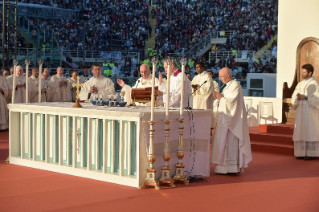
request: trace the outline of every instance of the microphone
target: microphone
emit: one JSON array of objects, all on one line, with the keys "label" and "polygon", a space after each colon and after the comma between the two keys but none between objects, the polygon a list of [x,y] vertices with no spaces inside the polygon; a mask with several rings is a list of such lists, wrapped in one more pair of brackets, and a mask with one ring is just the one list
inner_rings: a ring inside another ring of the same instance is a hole
[{"label": "microphone", "polygon": [[200,88],[206,83],[207,83],[207,80],[205,81],[195,89],[194,90],[188,97],[187,100],[187,107],[185,109],[191,110],[193,108],[189,107],[189,98]]},{"label": "microphone", "polygon": [[140,82],[140,80],[138,80],[136,85],[136,89],[137,87]]}]

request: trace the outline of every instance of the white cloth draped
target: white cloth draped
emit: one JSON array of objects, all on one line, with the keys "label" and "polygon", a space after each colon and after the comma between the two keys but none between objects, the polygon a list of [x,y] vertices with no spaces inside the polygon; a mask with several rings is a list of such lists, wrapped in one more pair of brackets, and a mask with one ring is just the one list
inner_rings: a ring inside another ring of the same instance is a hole
[{"label": "white cloth draped", "polygon": [[[294,131],[293,136],[293,140],[295,144],[295,157],[312,156],[319,156],[319,133],[317,132],[319,128],[319,92],[318,83],[312,76],[310,79],[299,82],[292,96],[292,103],[297,109]],[[307,96],[307,100],[297,100],[297,93]],[[309,148],[309,146],[314,146],[313,148]],[[311,144],[312,142],[318,144]]]},{"label": "white cloth draped", "polygon": [[63,85],[61,88],[59,83],[63,80],[64,81],[68,81],[66,77],[62,76],[55,75],[53,76],[52,76],[49,82],[49,93],[50,101],[55,102],[57,102],[70,101],[71,99],[70,87],[68,83],[66,84],[68,85]]},{"label": "white cloth draped", "polygon": [[3,76],[0,76],[0,87],[2,91],[1,93],[0,91],[0,130],[6,129],[8,128],[8,124],[9,118],[7,104],[6,98],[8,95],[8,86],[6,80]]},{"label": "white cloth draped", "polygon": [[243,92],[239,82],[234,79],[227,83],[223,91],[224,98],[223,96],[219,101],[218,116],[218,121],[216,130],[213,137],[212,153],[211,162],[220,165],[225,165],[225,152],[230,148],[227,144],[230,142],[231,136],[228,135],[230,131],[238,140],[239,149],[238,158],[238,169],[246,168],[248,164],[252,159],[250,140],[248,127],[247,120],[247,113],[245,108],[243,96]]}]

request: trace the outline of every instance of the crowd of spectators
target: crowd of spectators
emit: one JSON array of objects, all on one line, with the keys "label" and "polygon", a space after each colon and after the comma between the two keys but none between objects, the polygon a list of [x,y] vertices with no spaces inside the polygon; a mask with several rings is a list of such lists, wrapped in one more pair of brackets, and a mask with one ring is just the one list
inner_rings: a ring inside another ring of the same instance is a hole
[{"label": "crowd of spectators", "polygon": [[210,1],[202,0],[173,0],[169,1],[165,0],[159,0],[156,9],[156,15],[157,19],[156,30],[157,35],[156,40],[156,48],[165,54],[170,53],[182,53],[188,50],[200,41],[208,33],[219,33],[223,31],[231,32],[231,35],[225,44],[219,45],[217,48],[221,50],[229,50],[233,49],[242,50],[257,50],[266,44],[273,35],[277,33],[278,5],[278,0],[266,0],[262,1],[258,0],[233,0],[229,1],[223,0],[214,0]]}]

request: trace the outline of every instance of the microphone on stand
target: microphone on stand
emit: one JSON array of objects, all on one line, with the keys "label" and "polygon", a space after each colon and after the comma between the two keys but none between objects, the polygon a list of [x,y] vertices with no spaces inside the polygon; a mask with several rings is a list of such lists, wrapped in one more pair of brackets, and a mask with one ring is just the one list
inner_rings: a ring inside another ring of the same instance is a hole
[{"label": "microphone on stand", "polygon": [[189,105],[189,99],[194,93],[195,92],[200,88],[204,85],[203,84],[207,83],[207,80],[205,81],[195,89],[194,90],[188,97],[187,100],[187,107],[185,107],[185,109],[190,110],[192,110],[191,106],[190,108]]},{"label": "microphone on stand", "polygon": [[137,87],[140,82],[140,80],[138,80],[136,85],[136,89]]}]

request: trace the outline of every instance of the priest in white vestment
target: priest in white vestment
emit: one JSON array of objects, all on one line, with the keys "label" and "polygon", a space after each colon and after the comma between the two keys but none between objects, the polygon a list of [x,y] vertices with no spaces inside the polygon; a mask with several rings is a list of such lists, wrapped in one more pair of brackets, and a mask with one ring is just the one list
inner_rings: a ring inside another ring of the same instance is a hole
[{"label": "priest in white vestment", "polygon": [[89,69],[85,68],[83,70],[83,75],[80,76],[80,83],[84,83],[88,80],[90,79],[88,70]]},{"label": "priest in white vestment", "polygon": [[92,68],[92,72],[93,76],[87,81],[84,84],[79,95],[80,100],[84,101],[90,99],[92,94],[96,94],[97,95],[104,100],[109,100],[111,94],[115,94],[114,84],[109,78],[102,76],[101,75],[102,67],[98,64],[93,64]]},{"label": "priest in white vestment", "polygon": [[[31,78],[30,76],[28,80],[29,82],[29,87],[30,93],[29,97],[30,101],[28,102],[33,103],[38,103],[39,101],[39,77],[38,79],[39,72],[38,68],[34,67],[33,69],[32,67],[32,73]],[[43,79],[41,77],[41,102],[45,102],[45,84]]]},{"label": "priest in white vestment", "polygon": [[64,76],[63,75],[64,70],[62,67],[58,67],[57,70],[57,74],[51,77],[49,84],[49,96],[51,101],[54,102],[67,102],[71,101],[71,97],[70,86],[66,77]]},{"label": "priest in white vestment", "polygon": [[[170,66],[170,73],[166,73],[168,72],[168,66],[166,60],[163,63],[166,75],[170,74],[170,81],[169,102],[169,106],[172,107],[180,107],[181,97],[182,76],[182,72],[178,68],[175,60],[174,59]],[[187,76],[185,74],[184,81],[184,94],[183,107],[192,107],[193,103],[192,96],[191,82]],[[164,81],[161,72],[159,72],[159,83],[160,83],[158,95],[163,95],[163,97],[164,107],[166,104],[167,82],[168,81]]]},{"label": "priest in white vestment", "polygon": [[205,70],[205,64],[202,62],[200,62],[196,64],[196,68],[197,74],[193,79],[191,82],[193,94],[193,108],[196,109],[213,109],[213,98],[209,97],[212,96],[213,85],[213,81],[211,77],[209,76]]},{"label": "priest in white vestment", "polygon": [[6,98],[8,95],[8,86],[5,77],[1,76],[0,77],[0,130],[8,129],[9,116],[8,111]]},{"label": "priest in white vestment", "polygon": [[314,69],[311,64],[304,64],[301,71],[303,80],[298,83],[292,96],[291,102],[297,109],[294,131],[293,135],[294,147],[294,153],[295,157],[299,158],[303,158],[306,160],[312,159],[314,157],[319,157],[319,132],[318,134],[319,126],[319,93],[318,82],[312,77]]},{"label": "priest in white vestment", "polygon": [[[117,83],[122,87],[121,92],[124,92],[124,101],[128,103],[126,104],[129,105],[134,101],[131,98],[131,94],[132,88],[143,88],[152,87],[152,76],[151,71],[148,65],[146,64],[142,64],[140,67],[140,73],[141,77],[138,79],[133,87],[128,86],[122,79],[117,79]],[[162,103],[162,99],[158,97],[157,100],[157,106],[161,105]],[[159,82],[158,78],[155,78],[155,86],[159,86]],[[140,105],[139,103],[135,103],[136,105]]]},{"label": "priest in white vestment", "polygon": [[[13,85],[13,76],[7,78],[7,84],[9,88],[9,93],[13,94],[12,93],[12,90],[14,87],[15,91],[15,98],[14,103],[26,103],[26,76],[27,75],[23,74],[23,70],[22,66],[18,65],[17,67],[16,65],[16,78],[15,85]],[[10,104],[12,101],[12,95],[10,95]],[[29,92],[30,94],[30,91]]]},{"label": "priest in white vestment", "polygon": [[71,94],[71,101],[74,102],[75,102],[76,98],[76,87],[72,87],[73,82],[74,83],[76,84],[77,82],[77,77],[78,75],[76,70],[72,70],[74,71],[71,71],[71,76],[68,80]]},{"label": "priest in white vestment", "polygon": [[232,77],[231,70],[228,68],[224,68],[220,70],[219,75],[220,80],[226,85],[222,93],[214,92],[214,96],[218,99],[219,103],[218,111],[217,124],[212,140],[212,153],[211,162],[215,164],[215,172],[221,174],[236,174],[241,172],[244,168],[248,167],[248,164],[252,159],[250,140],[247,119],[247,110],[246,112],[243,96],[243,92],[239,82]]}]

